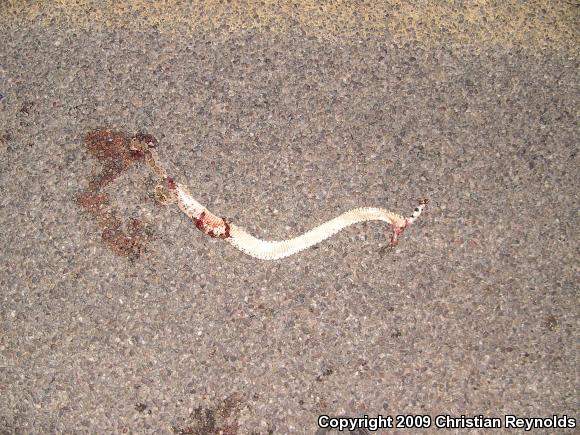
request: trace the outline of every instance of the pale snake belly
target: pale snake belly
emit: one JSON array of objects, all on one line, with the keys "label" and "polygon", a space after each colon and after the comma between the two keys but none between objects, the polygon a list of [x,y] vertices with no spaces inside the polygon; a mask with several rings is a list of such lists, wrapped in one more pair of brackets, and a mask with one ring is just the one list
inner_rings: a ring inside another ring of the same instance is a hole
[{"label": "pale snake belly", "polygon": [[136,135],[131,141],[129,147],[132,152],[142,153],[147,164],[160,181],[156,188],[157,198],[165,203],[176,202],[181,211],[191,219],[199,230],[212,237],[223,239],[250,256],[264,260],[275,260],[284,258],[302,251],[323,241],[349,226],[357,223],[374,220],[387,222],[392,228],[390,246],[396,245],[399,237],[403,231],[416,221],[428,203],[428,199],[422,199],[408,218],[381,208],[364,207],[350,210],[310,230],[299,236],[287,240],[273,241],[258,239],[241,228],[225,219],[215,215],[193,198],[187,187],[174,181],[160,161],[156,148],[158,142],[152,135]]}]

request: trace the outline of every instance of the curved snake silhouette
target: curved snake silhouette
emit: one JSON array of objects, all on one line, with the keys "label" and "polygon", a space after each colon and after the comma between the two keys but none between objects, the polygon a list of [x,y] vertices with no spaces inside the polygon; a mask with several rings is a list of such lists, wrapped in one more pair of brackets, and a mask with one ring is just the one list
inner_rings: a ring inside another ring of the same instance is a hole
[{"label": "curved snake silhouette", "polygon": [[180,209],[194,222],[196,227],[208,236],[226,240],[244,253],[265,260],[275,260],[287,257],[319,243],[335,234],[348,226],[361,222],[376,220],[387,222],[392,228],[390,246],[396,245],[399,237],[421,214],[428,201],[423,199],[408,218],[381,208],[366,207],[350,210],[292,239],[276,241],[260,240],[227,220],[216,216],[194,199],[186,187],[167,175],[167,171],[160,161],[156,150],[157,140],[154,136],[146,134],[138,134],[130,138],[122,133],[109,130],[97,129],[87,134],[85,141],[89,153],[102,162],[102,173],[89,182],[89,186],[77,196],[77,203],[94,216],[102,230],[102,238],[116,254],[136,258],[140,255],[149,236],[146,226],[138,219],[131,219],[126,232],[114,209],[110,207],[108,195],[101,190],[113,181],[132,164],[145,161],[160,181],[155,188],[156,199],[163,204],[177,203]]},{"label": "curved snake silhouette", "polygon": [[409,217],[404,217],[381,208],[364,207],[350,210],[292,239],[277,241],[269,241],[256,238],[243,229],[224,219],[215,215],[197,201],[193,197],[185,186],[174,181],[161,163],[156,150],[157,142],[155,138],[150,135],[136,135],[130,143],[130,149],[135,152],[140,152],[144,153],[147,164],[161,181],[156,188],[158,198],[167,203],[176,202],[178,206],[196,225],[199,230],[212,237],[224,239],[243,252],[255,258],[266,260],[275,260],[290,256],[319,243],[335,234],[350,225],[366,221],[376,220],[386,222],[392,226],[393,230],[390,246],[396,245],[399,237],[405,229],[415,222],[428,203],[428,199],[422,199]]}]

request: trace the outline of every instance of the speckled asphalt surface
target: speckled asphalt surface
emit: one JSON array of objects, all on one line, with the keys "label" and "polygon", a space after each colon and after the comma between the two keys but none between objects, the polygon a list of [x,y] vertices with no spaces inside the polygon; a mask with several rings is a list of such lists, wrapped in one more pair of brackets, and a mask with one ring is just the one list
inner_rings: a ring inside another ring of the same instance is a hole
[{"label": "speckled asphalt surface", "polygon": [[[523,39],[511,46],[503,40],[448,41],[377,32],[330,41],[303,30],[304,20],[279,32],[265,29],[192,28],[171,33],[156,25],[84,27],[41,18],[18,21],[10,15],[11,24],[0,29],[0,243],[0,433],[69,433],[314,434],[318,415],[432,414],[541,417],[578,414],[578,61],[576,39],[547,38],[545,46]],[[132,167],[106,189],[121,217],[143,219],[153,235],[141,257],[132,260],[114,255],[103,242],[96,223],[74,200],[100,166],[85,150],[82,138],[95,127],[149,133],[160,139],[159,152],[179,181],[188,185],[202,204],[267,239],[293,236],[354,206],[381,206],[406,215],[423,195],[433,204],[393,251],[387,251],[388,229],[377,222],[352,227],[315,248],[282,261],[264,262],[247,257],[226,243],[205,237],[174,207],[157,207],[150,198],[151,178],[144,168]]]}]

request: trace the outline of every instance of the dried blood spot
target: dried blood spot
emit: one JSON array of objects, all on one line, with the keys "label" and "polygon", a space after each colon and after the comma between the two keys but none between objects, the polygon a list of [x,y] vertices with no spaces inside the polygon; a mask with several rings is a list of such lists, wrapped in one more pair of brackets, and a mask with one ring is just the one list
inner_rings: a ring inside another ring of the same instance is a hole
[{"label": "dried blood spot", "polygon": [[108,196],[105,194],[96,194],[86,192],[78,195],[77,200],[78,205],[86,209],[91,212],[97,212],[101,208],[105,206],[108,202]]},{"label": "dried blood spot", "polygon": [[152,148],[156,148],[158,144],[158,141],[153,135],[149,134],[137,133],[134,137],[136,140]]},{"label": "dried blood spot", "polygon": [[144,248],[145,240],[140,237],[135,237],[127,235],[121,228],[114,228],[112,229],[108,228],[102,231],[102,239],[114,253],[120,256],[125,256],[131,259],[138,259]]},{"label": "dried blood spot", "polygon": [[204,214],[206,213],[202,213],[200,217],[193,220],[197,228],[201,231],[207,234],[207,229],[206,224],[204,221]]},{"label": "dried blood spot", "polygon": [[145,229],[145,225],[143,221],[135,218],[130,218],[127,230],[129,235],[133,236],[137,236]]},{"label": "dried blood spot", "polygon": [[119,162],[113,161],[105,165],[104,166],[100,175],[96,176],[91,180],[89,182],[89,189],[93,191],[97,191],[103,188],[114,181],[123,171],[126,167],[123,165],[119,165]]},{"label": "dried blood spot", "polygon": [[145,154],[143,151],[139,150],[130,150],[129,153],[129,158],[133,161],[135,161],[144,160],[145,156]]},{"label": "dried blood spot", "polygon": [[210,213],[206,212],[202,212],[199,218],[195,219],[195,224],[198,229],[210,237],[215,238],[226,239],[230,237],[230,226],[228,222],[223,218],[219,218]]},{"label": "dried blood spot", "polygon": [[199,435],[203,434],[214,435],[220,434],[225,435],[237,435],[240,429],[238,420],[239,420],[242,407],[241,395],[235,394],[212,407],[197,407],[192,410],[183,427],[172,426],[173,433],[180,435]]},{"label": "dried blood spot", "polygon": [[166,180],[168,188],[172,190],[176,189],[176,183],[173,178],[169,177],[167,177]]},{"label": "dried blood spot", "polygon": [[407,227],[408,226],[408,222],[406,222],[404,226],[400,227],[394,226],[393,224],[392,230],[392,234],[390,244],[391,248],[397,245],[399,236],[402,234]]},{"label": "dried blood spot", "polygon": [[[112,182],[133,163],[143,161],[146,153],[142,150],[130,148],[130,139],[122,133],[104,129],[98,129],[88,133],[85,138],[85,144],[89,153],[99,160],[102,165],[102,172],[90,180],[88,188],[77,196],[76,201],[79,206],[93,216],[101,230],[101,237],[105,243],[115,254],[133,259],[139,257],[151,235],[143,221],[136,219],[131,219],[124,225],[122,221],[117,215],[117,211],[110,206],[108,195],[100,192],[103,188]],[[145,140],[149,144],[157,143],[156,139],[150,135],[140,135],[140,140]]]},{"label": "dried blood spot", "polygon": [[123,156],[127,153],[129,140],[125,134],[109,130],[98,129],[100,130],[94,130],[88,133],[85,138],[85,143],[88,151],[94,156],[101,161],[108,160],[123,160]]},{"label": "dried blood spot", "polygon": [[226,239],[230,237],[230,225],[226,218],[222,218],[224,225],[224,234],[222,238]]}]

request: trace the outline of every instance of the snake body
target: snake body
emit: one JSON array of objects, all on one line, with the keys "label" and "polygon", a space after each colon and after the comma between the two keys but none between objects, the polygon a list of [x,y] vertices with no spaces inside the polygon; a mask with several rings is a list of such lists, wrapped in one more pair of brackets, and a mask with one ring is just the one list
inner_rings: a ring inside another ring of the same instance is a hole
[{"label": "snake body", "polygon": [[397,245],[399,235],[418,218],[427,204],[427,199],[420,200],[410,217],[404,217],[381,208],[372,208],[368,207],[352,209],[312,229],[297,237],[288,240],[274,241],[261,240],[253,236],[240,227],[212,213],[205,207],[193,198],[186,186],[176,182],[173,178],[168,176],[166,169],[161,163],[156,149],[157,141],[152,135],[136,135],[131,141],[129,145],[131,152],[142,153],[147,164],[160,181],[156,188],[157,197],[165,203],[176,203],[182,212],[191,219],[199,230],[212,237],[225,240],[243,252],[253,257],[264,260],[275,260],[284,258],[297,253],[319,243],[351,225],[367,221],[385,221],[393,228],[390,245]]}]

